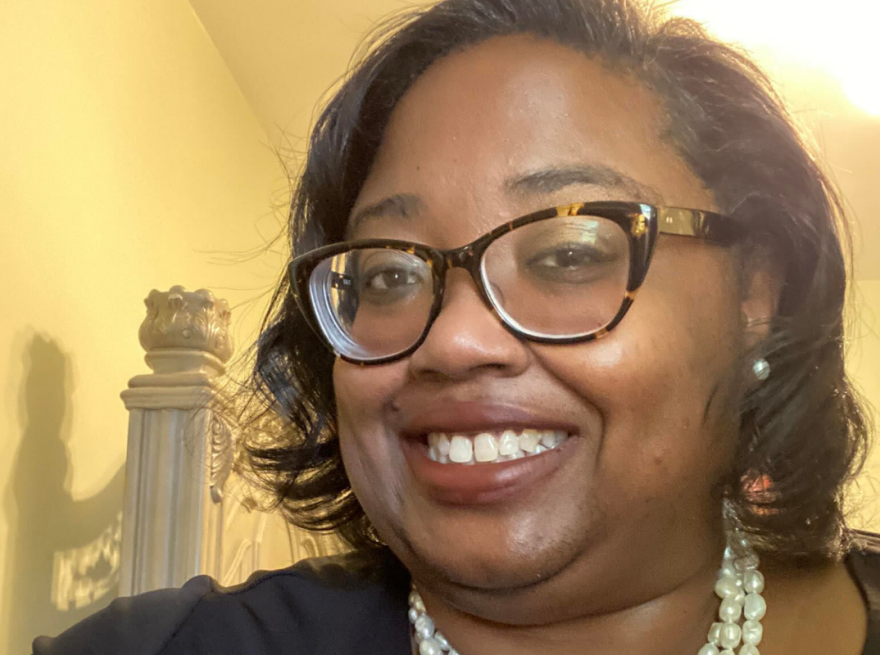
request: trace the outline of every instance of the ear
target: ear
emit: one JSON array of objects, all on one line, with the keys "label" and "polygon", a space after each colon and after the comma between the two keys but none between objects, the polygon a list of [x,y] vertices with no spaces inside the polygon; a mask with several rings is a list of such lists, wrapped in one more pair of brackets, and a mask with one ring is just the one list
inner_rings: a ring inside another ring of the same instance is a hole
[{"label": "ear", "polygon": [[776,315],[782,286],[782,274],[778,267],[773,264],[769,252],[762,250],[744,254],[741,259],[744,273],[741,282],[742,299],[741,306],[747,348],[752,349],[767,337],[773,319]]}]

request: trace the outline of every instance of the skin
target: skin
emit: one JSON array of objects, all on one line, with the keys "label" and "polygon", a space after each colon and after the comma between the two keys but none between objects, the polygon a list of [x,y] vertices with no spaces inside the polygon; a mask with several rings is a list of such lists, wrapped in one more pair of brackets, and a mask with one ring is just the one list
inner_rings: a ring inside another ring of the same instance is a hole
[{"label": "skin", "polygon": [[[692,239],[663,236],[633,308],[616,330],[595,342],[565,346],[534,344],[512,336],[482,301],[471,279],[460,269],[449,273],[444,307],[423,345],[406,360],[364,368],[338,360],[333,371],[344,466],[357,496],[381,536],[412,573],[432,616],[461,653],[583,653],[587,643],[591,653],[696,653],[718,608],[712,589],[723,546],[718,482],[730,462],[737,432],[736,405],[746,380],[743,355],[762,335],[750,326],[771,315],[777,295],[772,277],[762,268],[741,288],[735,257],[727,250]],[[468,243],[501,223],[534,210],[573,202],[614,199],[714,210],[713,198],[664,137],[665,123],[660,101],[638,82],[564,46],[527,37],[496,38],[435,63],[413,86],[395,109],[372,170],[352,214],[397,193],[414,194],[420,201],[403,215],[390,211],[353,224],[351,236],[403,238],[447,249]],[[432,499],[408,466],[402,450],[401,426],[426,403],[452,403],[465,400],[512,406],[562,418],[578,428],[553,474],[512,503],[451,507]],[[864,637],[864,607],[842,566],[807,573],[769,571],[763,653],[859,653]],[[568,165],[603,165],[614,169],[637,184],[576,184],[544,192],[510,192],[508,181],[537,170]],[[802,622],[806,612],[817,612],[826,651],[819,651]],[[797,598],[814,598],[805,608]]]}]

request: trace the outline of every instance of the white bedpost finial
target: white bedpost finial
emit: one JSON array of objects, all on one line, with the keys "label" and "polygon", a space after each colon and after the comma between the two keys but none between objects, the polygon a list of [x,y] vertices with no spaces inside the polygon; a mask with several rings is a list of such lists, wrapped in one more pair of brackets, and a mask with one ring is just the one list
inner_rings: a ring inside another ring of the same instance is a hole
[{"label": "white bedpost finial", "polygon": [[147,308],[147,315],[140,327],[138,340],[147,352],[147,362],[156,373],[168,373],[186,370],[188,362],[193,365],[192,358],[182,357],[181,351],[193,351],[210,355],[219,366],[218,374],[223,372],[223,364],[229,360],[234,350],[230,333],[230,308],[225,300],[215,298],[211,292],[204,288],[190,293],[181,286],[173,286],[169,291],[163,292],[153,289],[144,301]]}]

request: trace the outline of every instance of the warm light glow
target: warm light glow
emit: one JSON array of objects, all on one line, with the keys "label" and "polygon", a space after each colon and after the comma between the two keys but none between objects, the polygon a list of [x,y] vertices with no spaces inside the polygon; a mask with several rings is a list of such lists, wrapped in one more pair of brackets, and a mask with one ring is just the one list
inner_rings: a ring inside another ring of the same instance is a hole
[{"label": "warm light glow", "polygon": [[854,70],[840,76],[843,91],[851,102],[873,116],[880,116],[880,71],[875,63],[872,70]]},{"label": "warm light glow", "polygon": [[698,19],[722,39],[735,41],[759,53],[767,52],[784,61],[794,61],[832,74],[839,82],[843,91],[851,102],[862,110],[880,116],[880,3],[870,0],[836,0],[832,3],[800,0],[680,0],[672,6],[673,12]]}]

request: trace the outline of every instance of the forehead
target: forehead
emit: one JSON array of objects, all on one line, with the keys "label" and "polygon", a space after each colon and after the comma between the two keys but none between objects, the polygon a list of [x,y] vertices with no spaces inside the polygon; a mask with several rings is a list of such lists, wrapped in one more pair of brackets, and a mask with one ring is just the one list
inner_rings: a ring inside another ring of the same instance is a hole
[{"label": "forehead", "polygon": [[[414,210],[480,212],[507,219],[524,209],[535,209],[534,202],[567,202],[606,198],[638,200],[711,209],[711,198],[664,135],[667,121],[661,101],[633,76],[616,70],[597,59],[551,41],[526,36],[498,37],[447,57],[431,66],[412,86],[393,111],[374,164],[353,212],[398,193],[414,196],[422,203],[410,203]],[[637,197],[631,189],[585,188],[550,194],[536,200],[510,194],[510,180],[547,168],[598,166],[640,183],[635,187],[655,189],[658,197]]]}]

